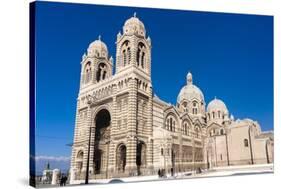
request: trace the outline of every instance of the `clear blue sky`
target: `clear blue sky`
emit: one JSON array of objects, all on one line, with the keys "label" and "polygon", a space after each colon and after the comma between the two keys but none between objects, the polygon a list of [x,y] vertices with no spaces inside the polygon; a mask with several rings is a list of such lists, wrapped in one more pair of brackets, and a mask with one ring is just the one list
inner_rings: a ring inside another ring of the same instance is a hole
[{"label": "clear blue sky", "polygon": [[273,17],[267,16],[246,15],[167,10],[103,6],[57,3],[37,2],[36,23],[36,101],[36,151],[36,155],[70,156],[71,150],[66,144],[72,142],[74,133],[76,101],[79,89],[80,69],[80,61],[89,44],[101,34],[103,40],[107,45],[110,53],[115,59],[116,51],[115,42],[118,31],[122,31],[123,23],[136,12],[138,17],[144,22],[147,32],[152,41],[152,78],[154,91],[159,97],[168,102],[174,103],[181,88],[186,82],[186,75],[189,70],[192,72],[194,83],[204,92],[206,104],[216,96],[225,102],[230,112],[234,114],[235,118],[252,118],[260,123],[263,130],[273,130]]}]

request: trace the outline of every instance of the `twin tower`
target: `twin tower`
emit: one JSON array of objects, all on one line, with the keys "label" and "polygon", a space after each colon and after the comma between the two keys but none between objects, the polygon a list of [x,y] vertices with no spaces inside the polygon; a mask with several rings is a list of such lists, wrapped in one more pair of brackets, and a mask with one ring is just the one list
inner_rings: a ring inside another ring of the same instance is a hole
[{"label": "twin tower", "polygon": [[[123,27],[123,35],[119,32],[117,35],[116,46],[117,44],[116,59],[116,69],[115,73],[117,74],[133,68],[138,68],[146,77],[150,77],[151,73],[151,42],[150,37],[146,38],[146,31],[144,25],[136,16],[134,13],[134,17],[132,17],[126,21]],[[109,56],[108,50],[106,44],[101,41],[101,37],[99,35],[99,39],[94,41],[89,46],[87,50],[87,54],[84,54],[82,62],[81,77],[81,87],[85,87],[91,84],[95,84],[112,76],[113,72],[113,58]]]},{"label": "twin tower", "polygon": [[[108,178],[116,176],[126,176],[144,173],[152,169],[153,165],[153,143],[152,110],[153,96],[151,80],[151,41],[149,37],[146,37],[146,31],[143,23],[135,15],[126,21],[123,27],[123,33],[118,32],[116,43],[116,61],[113,67],[113,58],[109,56],[107,47],[100,37],[89,45],[87,52],[83,56],[81,64],[81,71],[80,88],[77,102],[76,117],[74,141],[72,149],[71,168],[71,181],[82,180],[89,174],[89,179],[98,178]],[[115,67],[115,73],[112,71]]]}]

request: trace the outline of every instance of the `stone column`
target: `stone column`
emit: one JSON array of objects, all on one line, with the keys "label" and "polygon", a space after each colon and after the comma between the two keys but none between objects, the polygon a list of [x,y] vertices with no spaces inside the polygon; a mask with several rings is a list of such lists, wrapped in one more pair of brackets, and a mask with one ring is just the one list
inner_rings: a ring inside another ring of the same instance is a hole
[{"label": "stone column", "polygon": [[[116,96],[114,96],[113,99],[112,105],[111,120],[111,129],[110,133],[111,139],[109,145],[109,152],[108,173],[108,177],[110,178],[114,172],[115,168],[115,163],[116,151],[114,141],[112,137],[115,134],[117,126],[117,120],[116,116],[117,108]],[[114,88],[114,92],[116,88],[116,86],[115,85]]]},{"label": "stone column", "polygon": [[[176,132],[178,132],[179,140],[179,155],[178,168],[178,172],[182,172],[183,170],[182,171],[183,167],[183,146],[182,148],[183,144],[182,133],[183,132],[182,129],[182,124],[180,120],[179,121],[179,130]],[[175,170],[174,171],[175,173]]]},{"label": "stone column", "polygon": [[149,140],[147,146],[148,146],[147,157],[147,163],[148,169],[153,170],[153,139],[152,141],[153,135],[153,93],[151,84],[149,84],[149,89],[148,87],[149,92],[148,107],[148,114],[147,125],[149,136]]},{"label": "stone column", "polygon": [[133,78],[129,80],[129,88],[128,107],[128,119],[127,138],[127,143],[126,148],[127,146],[126,157],[126,172],[129,173],[134,173],[137,171],[136,162],[136,149],[137,145],[136,140],[136,135],[137,115],[137,82],[136,78],[133,77]]},{"label": "stone column", "polygon": [[77,100],[76,113],[75,121],[75,125],[74,136],[72,149],[71,162],[71,169],[70,167],[71,173],[71,178],[70,182],[72,182],[75,178],[75,171],[77,166],[76,165],[75,161],[77,150],[76,152],[75,145],[77,142],[79,126],[80,126],[79,113],[80,102],[78,98]]}]

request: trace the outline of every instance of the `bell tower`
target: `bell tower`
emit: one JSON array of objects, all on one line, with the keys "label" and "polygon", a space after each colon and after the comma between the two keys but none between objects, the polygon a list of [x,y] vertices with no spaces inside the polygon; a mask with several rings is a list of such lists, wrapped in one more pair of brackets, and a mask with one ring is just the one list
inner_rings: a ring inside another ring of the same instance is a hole
[{"label": "bell tower", "polygon": [[133,172],[138,174],[141,170],[146,169],[149,171],[153,170],[152,155],[153,150],[152,129],[152,103],[153,95],[151,79],[151,39],[147,37],[145,27],[142,21],[137,17],[135,12],[134,16],[126,20],[123,26],[123,31],[117,34],[116,47],[116,69],[115,76],[118,78],[123,78],[119,80],[125,80],[125,87],[122,88],[122,81],[120,87],[118,86],[120,97],[123,92],[127,97],[127,106],[126,143],[125,141],[126,149],[126,165],[125,169],[128,174]]},{"label": "bell tower", "polygon": [[83,88],[88,86],[92,84],[95,84],[108,78],[112,76],[113,66],[113,60],[111,56],[109,59],[107,47],[105,43],[101,41],[101,36],[99,36],[97,40],[93,41],[89,46],[87,50],[87,54],[84,54],[82,58],[81,67],[81,71],[80,88]]},{"label": "bell tower", "polygon": [[128,19],[125,23],[123,27],[123,33],[117,33],[117,39],[116,43],[117,47],[116,56],[116,72],[117,74],[123,71],[134,67],[140,70],[148,76],[151,77],[151,41],[150,37],[146,37],[146,32],[144,24],[137,17],[135,12],[134,16]]}]

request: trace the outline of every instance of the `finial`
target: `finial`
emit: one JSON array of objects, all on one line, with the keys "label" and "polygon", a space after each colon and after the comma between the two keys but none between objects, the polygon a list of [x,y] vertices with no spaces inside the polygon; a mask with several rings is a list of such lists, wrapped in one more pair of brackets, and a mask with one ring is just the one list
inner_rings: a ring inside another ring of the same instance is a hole
[{"label": "finial", "polygon": [[98,38],[99,41],[101,41],[101,35],[99,35]]},{"label": "finial", "polygon": [[189,71],[187,75],[187,84],[192,84],[193,82],[192,75],[190,71]]},{"label": "finial", "polygon": [[216,95],[215,97],[215,101],[217,99]]},{"label": "finial", "polygon": [[147,37],[147,41],[149,45],[150,47],[151,45],[151,40],[150,36]]},{"label": "finial", "polygon": [[136,12],[134,12],[134,17],[136,17]]}]

